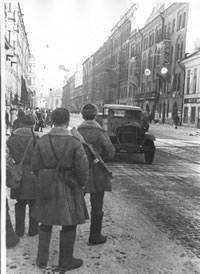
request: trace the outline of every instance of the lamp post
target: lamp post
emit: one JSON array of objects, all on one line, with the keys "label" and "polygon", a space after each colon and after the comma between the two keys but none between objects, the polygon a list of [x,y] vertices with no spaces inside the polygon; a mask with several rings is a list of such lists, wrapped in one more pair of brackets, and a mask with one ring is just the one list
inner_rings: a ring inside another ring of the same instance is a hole
[{"label": "lamp post", "polygon": [[[148,78],[151,74],[151,70],[147,68],[146,68],[144,72],[144,73],[146,77],[146,87],[148,87]],[[147,92],[147,88],[145,90],[144,99],[145,107],[146,105],[146,100]]]}]

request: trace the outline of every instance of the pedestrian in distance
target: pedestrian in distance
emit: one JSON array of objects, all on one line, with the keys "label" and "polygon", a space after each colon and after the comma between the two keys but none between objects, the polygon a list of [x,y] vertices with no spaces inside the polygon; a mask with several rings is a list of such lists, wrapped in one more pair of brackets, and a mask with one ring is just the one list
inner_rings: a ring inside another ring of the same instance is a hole
[{"label": "pedestrian in distance", "polygon": [[157,110],[156,109],[154,116],[154,121],[155,125],[157,123],[159,123],[159,114]]},{"label": "pedestrian in distance", "polygon": [[10,119],[8,110],[7,109],[5,114],[6,128],[6,136],[7,136],[11,135],[9,134],[10,124]]},{"label": "pedestrian in distance", "polygon": [[37,116],[36,124],[35,129],[35,131],[39,131],[42,132],[44,127],[44,120],[42,112],[38,109],[40,108],[36,108],[36,111],[35,112]]},{"label": "pedestrian in distance", "polygon": [[[28,236],[34,236],[38,234],[38,224],[35,220],[31,215],[32,210],[34,205],[37,191],[37,177],[32,173],[31,164],[31,158],[34,146],[34,140],[33,142],[31,127],[34,127],[35,121],[33,116],[24,114],[18,122],[18,127],[13,131],[11,136],[8,138],[7,143],[8,153],[7,157],[9,158],[17,164],[20,162],[24,155],[24,152],[28,149],[26,156],[23,163],[23,169],[22,178],[20,183],[20,187],[16,189],[11,189],[10,198],[16,200],[15,207],[15,233],[20,237],[24,236],[25,230],[25,223],[26,207],[28,204],[29,210],[29,223]],[[9,180],[9,176],[7,176],[7,180]]]},{"label": "pedestrian in distance", "polygon": [[[59,252],[58,271],[66,271],[72,269],[79,268],[84,262],[80,259],[75,259],[73,256],[74,245],[76,236],[76,229],[78,224],[83,224],[89,218],[84,198],[83,188],[89,177],[89,165],[85,151],[81,142],[74,137],[68,129],[70,115],[68,110],[64,108],[57,108],[52,113],[51,118],[54,126],[49,133],[42,136],[37,143],[32,159],[32,166],[33,172],[39,177],[39,195],[34,209],[32,215],[40,224],[38,249],[36,263],[39,268],[45,268],[48,264],[50,240],[51,240],[52,229],[54,225],[61,226]],[[50,189],[53,190],[50,196]]]},{"label": "pedestrian in distance", "polygon": [[174,117],[175,130],[176,129],[178,128],[178,125],[180,125],[180,119],[178,113],[176,113]]},{"label": "pedestrian in distance", "polygon": [[[23,122],[20,122],[24,120],[25,113],[24,110],[20,109],[18,110],[17,119],[14,120],[12,127],[12,131],[13,131],[18,128],[20,128],[20,127]],[[11,133],[12,135],[12,132]]]},{"label": "pedestrian in distance", "polygon": [[51,129],[53,125],[51,119],[51,115],[52,111],[51,110],[47,110],[46,114],[47,113],[46,121],[45,122],[47,127],[51,127]]},{"label": "pedestrian in distance", "polygon": [[[96,245],[106,243],[107,237],[101,234],[103,215],[104,215],[103,208],[104,191],[111,191],[111,180],[109,175],[103,167],[99,165],[94,165],[90,162],[90,173],[89,180],[86,184],[85,193],[90,193],[91,212],[91,216],[90,233],[88,243],[90,245]],[[98,153],[104,161],[108,161],[114,157],[115,151],[114,146],[113,146],[107,133],[99,124],[95,119],[97,114],[97,106],[89,103],[83,106],[81,113],[84,120],[78,127],[79,132],[87,143],[93,146],[94,150]]]},{"label": "pedestrian in distance", "polygon": [[12,131],[13,129],[14,122],[18,117],[17,113],[18,115],[17,108],[14,106],[13,105],[10,109],[10,124]]}]

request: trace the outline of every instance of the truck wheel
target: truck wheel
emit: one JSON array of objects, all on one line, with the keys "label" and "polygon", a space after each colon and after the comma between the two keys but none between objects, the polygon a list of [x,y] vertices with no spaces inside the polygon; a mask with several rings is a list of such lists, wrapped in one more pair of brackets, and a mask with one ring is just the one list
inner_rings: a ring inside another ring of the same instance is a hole
[{"label": "truck wheel", "polygon": [[154,159],[154,151],[148,151],[144,153],[145,163],[148,164],[152,164],[152,163]]},{"label": "truck wheel", "polygon": [[[154,160],[154,156],[155,150],[150,150],[152,151],[145,151],[144,154],[145,163],[148,164],[152,164],[153,160]],[[154,149],[155,149],[155,147],[153,141],[149,140],[147,140],[145,144],[145,146],[149,148],[150,147]]]}]

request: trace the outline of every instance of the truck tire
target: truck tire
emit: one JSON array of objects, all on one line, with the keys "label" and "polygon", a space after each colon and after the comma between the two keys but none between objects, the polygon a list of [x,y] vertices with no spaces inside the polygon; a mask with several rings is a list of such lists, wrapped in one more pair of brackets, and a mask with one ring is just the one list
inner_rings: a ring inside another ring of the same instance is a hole
[{"label": "truck tire", "polygon": [[149,147],[147,148],[151,147],[152,149],[153,150],[148,150],[144,152],[144,157],[146,165],[147,164],[152,164],[153,160],[154,160],[155,148],[153,141],[149,140],[148,139],[145,143],[145,147]]}]

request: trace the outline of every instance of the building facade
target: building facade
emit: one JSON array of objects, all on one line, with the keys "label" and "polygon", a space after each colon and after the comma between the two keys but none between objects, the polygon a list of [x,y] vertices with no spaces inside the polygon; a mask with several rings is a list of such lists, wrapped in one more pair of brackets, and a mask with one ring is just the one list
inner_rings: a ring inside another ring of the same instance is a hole
[{"label": "building facade", "polygon": [[186,57],[182,62],[185,68],[185,80],[184,91],[183,112],[183,125],[187,125],[192,126],[198,128],[200,128],[200,47],[198,50],[191,54]]},{"label": "building facade", "polygon": [[[59,107],[61,107],[62,103],[62,90],[60,89],[52,90],[51,88],[49,94],[45,99],[45,108],[53,110]],[[44,99],[43,98],[42,96],[40,100]]]},{"label": "building facade", "polygon": [[129,37],[131,32],[134,28],[134,13],[137,8],[136,4],[133,4],[127,12],[118,22],[111,31],[111,35],[99,49],[89,58],[83,63],[83,82],[84,102],[92,102],[96,103],[99,107],[100,111],[104,103],[127,103],[127,91],[128,77],[129,55]]},{"label": "building facade", "polygon": [[140,89],[141,71],[141,55],[142,49],[141,45],[142,41],[142,35],[140,30],[139,32],[137,28],[131,33],[129,41],[129,56],[128,71],[128,75],[127,96],[127,103],[131,105],[139,105],[140,93],[141,87]]},{"label": "building facade", "polygon": [[93,55],[93,68],[92,95],[92,101],[96,103],[98,105],[99,109],[101,109],[103,104],[104,104],[105,92],[105,86],[106,82],[105,75],[106,74],[105,70],[106,50],[106,43],[104,43]]},{"label": "building facade", "polygon": [[93,66],[94,58],[95,57],[91,56],[90,57],[86,59],[83,63],[83,78],[82,82],[83,88],[83,96],[84,96],[83,100],[85,103],[88,102],[94,102],[93,89],[93,70],[94,72]]},{"label": "building facade", "polygon": [[165,8],[165,4],[158,4],[153,10],[142,29],[136,29],[135,22],[135,12],[138,7],[134,4],[118,22],[111,31],[111,35],[103,45],[83,63],[83,84],[84,102],[94,102],[101,108],[104,103],[132,104],[140,106],[144,110],[153,118],[155,111],[159,112],[159,118],[162,123],[172,123],[174,117],[178,114],[182,122],[185,74],[184,67],[181,62],[185,57],[186,41],[189,7],[189,3],[185,2],[176,2]]},{"label": "building facade", "polygon": [[35,107],[36,105],[36,71],[35,73],[36,64],[34,56],[31,53],[29,57],[28,68],[28,79],[27,83],[28,95],[28,101],[30,105],[30,107]]},{"label": "building facade", "polygon": [[70,81],[70,108],[72,112],[80,112],[82,106],[84,101],[83,88],[82,84],[83,82],[83,71],[82,66],[78,66],[77,64],[75,73],[73,74],[69,81]]},{"label": "building facade", "polygon": [[76,87],[75,88],[73,93],[73,97],[71,98],[70,99],[71,112],[75,113],[79,113],[80,112],[82,107],[84,103],[83,96],[83,87],[84,86],[80,85]]},{"label": "building facade", "polygon": [[[87,96],[90,96],[90,100],[91,98],[91,92],[88,91],[92,90],[88,88],[89,86],[88,67],[85,61],[84,68],[83,70],[82,66],[77,65],[76,67],[76,71],[70,76],[65,85],[63,88],[62,95],[62,106],[68,109],[72,112],[80,112],[82,106],[87,100]],[[83,84],[83,80],[84,70],[85,72],[85,77],[88,81],[85,81],[85,85],[83,88],[82,82]]]},{"label": "building facade", "polygon": [[21,9],[20,4],[15,1],[11,2],[7,2],[4,4],[5,20],[5,55],[6,91],[6,101],[7,105],[13,104],[18,105],[29,106],[29,96],[27,88],[28,76],[28,66],[30,51],[28,40],[23,19],[23,15]]},{"label": "building facade", "polygon": [[150,17],[147,21],[143,29],[140,30],[141,36],[141,64],[140,87],[139,92],[136,96],[136,103],[153,116],[156,109],[159,113],[160,119],[163,123],[167,122],[171,123],[176,113],[182,116],[182,105],[184,89],[184,70],[180,63],[180,62],[185,56],[186,37],[189,5],[188,3],[174,3],[165,10],[163,4],[154,9]]}]

